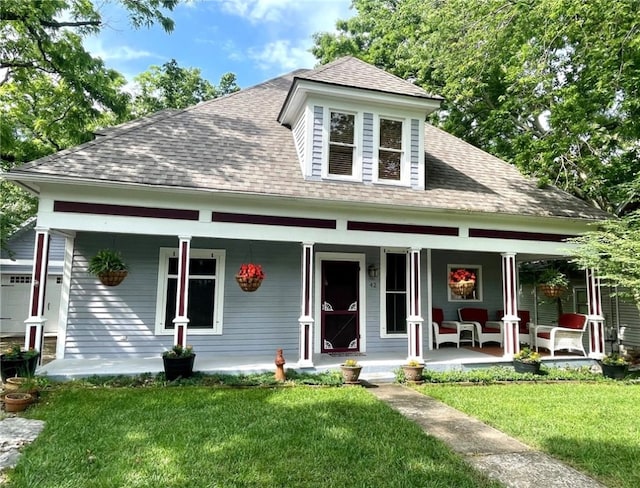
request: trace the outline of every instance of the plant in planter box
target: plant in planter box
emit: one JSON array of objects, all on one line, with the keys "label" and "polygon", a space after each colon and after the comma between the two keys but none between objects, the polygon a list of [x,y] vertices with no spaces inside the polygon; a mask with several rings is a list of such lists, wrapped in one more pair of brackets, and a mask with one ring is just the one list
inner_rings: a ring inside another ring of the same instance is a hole
[{"label": "plant in planter box", "polygon": [[362,367],[355,359],[347,359],[344,363],[340,365],[342,373],[344,383],[349,384],[360,384],[359,377]]},{"label": "plant in planter box", "polygon": [[409,360],[406,365],[402,365],[402,369],[404,373],[405,381],[418,384],[423,382],[422,376],[425,365],[416,360]]},{"label": "plant in planter box", "polygon": [[172,381],[181,377],[185,378],[193,376],[193,368],[196,354],[193,351],[192,346],[188,345],[184,347],[180,345],[175,345],[169,350],[162,353],[165,376],[168,381]]},{"label": "plant in planter box", "polygon": [[88,272],[98,277],[102,284],[106,286],[117,286],[125,279],[128,273],[128,267],[122,258],[119,252],[108,249],[99,250],[90,260],[88,268]]},{"label": "plant in planter box", "polygon": [[38,364],[39,352],[34,349],[24,350],[18,344],[14,344],[8,349],[0,355],[0,374],[2,382],[6,382],[8,378],[17,376],[28,377],[32,377],[35,373]]},{"label": "plant in planter box", "polygon": [[541,358],[540,354],[528,348],[523,348],[517,353],[513,355],[513,363],[515,371],[521,373],[527,373],[540,374]]},{"label": "plant in planter box", "polygon": [[627,374],[630,362],[623,356],[616,352],[612,352],[604,356],[600,361],[603,375],[613,379],[623,379]]}]

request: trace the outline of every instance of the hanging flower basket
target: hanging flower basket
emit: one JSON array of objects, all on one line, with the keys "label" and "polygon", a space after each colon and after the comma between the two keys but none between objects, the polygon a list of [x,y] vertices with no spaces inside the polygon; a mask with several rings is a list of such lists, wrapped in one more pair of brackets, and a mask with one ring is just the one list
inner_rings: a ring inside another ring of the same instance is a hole
[{"label": "hanging flower basket", "polygon": [[123,270],[118,271],[110,271],[97,275],[101,283],[106,286],[116,286],[120,284],[126,277],[129,271]]},{"label": "hanging flower basket", "polygon": [[470,294],[473,290],[475,286],[475,281],[467,280],[455,282],[449,282],[449,286],[451,290],[455,295],[462,296],[466,296]]},{"label": "hanging flower basket", "polygon": [[541,284],[537,286],[543,294],[549,298],[557,298],[563,295],[568,289],[565,287],[554,285],[545,284]]},{"label": "hanging flower basket", "polygon": [[253,292],[257,290],[266,276],[262,269],[261,265],[250,263],[248,264],[242,264],[238,272],[235,277],[238,284],[243,291],[249,292]]}]

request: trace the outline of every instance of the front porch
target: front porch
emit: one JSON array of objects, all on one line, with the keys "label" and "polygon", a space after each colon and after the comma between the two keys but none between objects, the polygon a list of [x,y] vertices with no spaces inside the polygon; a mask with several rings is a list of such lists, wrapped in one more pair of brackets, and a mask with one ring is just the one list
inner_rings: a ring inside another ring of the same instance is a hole
[{"label": "front porch", "polygon": [[[157,374],[163,371],[163,364],[160,356],[156,354],[148,357],[120,359],[89,358],[81,359],[56,359],[40,367],[36,373],[56,380],[71,380],[96,375],[135,375],[145,373]],[[313,359],[314,366],[309,368],[301,368],[295,360],[288,358],[284,369],[293,369],[310,373],[337,370],[347,357],[356,359],[363,367],[361,378],[365,380],[387,382],[395,379],[395,372],[407,359],[396,353],[384,353],[380,352],[353,356],[334,356],[326,354],[314,354]],[[501,365],[510,366],[512,361],[504,357],[503,349],[498,347],[485,347],[481,349],[477,347],[466,346],[461,348],[445,347],[427,352],[425,359],[425,365],[427,369],[442,371],[475,369]],[[254,355],[250,358],[241,354],[215,354],[197,353],[194,370],[205,373],[238,374],[258,373],[275,371],[275,352],[271,355]],[[590,366],[596,364],[595,360],[574,354],[558,354],[553,358],[543,353],[543,363],[549,366],[564,367]]]}]

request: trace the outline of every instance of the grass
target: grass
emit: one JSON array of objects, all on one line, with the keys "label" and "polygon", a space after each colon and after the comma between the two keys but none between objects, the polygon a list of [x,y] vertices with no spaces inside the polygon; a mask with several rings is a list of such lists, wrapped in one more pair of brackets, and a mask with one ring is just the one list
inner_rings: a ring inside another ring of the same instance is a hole
[{"label": "grass", "polygon": [[597,478],[607,486],[628,488],[640,486],[640,470],[638,464],[640,457],[640,385],[636,382],[616,382],[608,380],[594,383],[540,384],[497,384],[481,386],[438,385],[426,385],[415,388],[475,417],[555,457],[563,460],[580,470]]},{"label": "grass", "polygon": [[439,441],[424,434],[420,428],[360,388],[216,388],[186,385],[176,387],[108,388],[71,385],[46,390],[40,404],[28,411],[28,416],[46,421],[46,428],[36,441],[27,447],[17,467],[8,473],[10,487],[78,487],[89,488],[129,487],[324,487],[328,486],[379,487],[499,487],[471,469]]}]

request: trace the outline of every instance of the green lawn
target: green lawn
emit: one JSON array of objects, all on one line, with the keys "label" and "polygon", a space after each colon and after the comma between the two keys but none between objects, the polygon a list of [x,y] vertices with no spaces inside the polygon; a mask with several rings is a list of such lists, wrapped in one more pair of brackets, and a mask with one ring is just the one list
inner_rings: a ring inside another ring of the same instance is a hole
[{"label": "green lawn", "polygon": [[422,386],[417,389],[477,418],[531,445],[571,464],[578,469],[597,478],[609,487],[623,487],[634,488],[640,486],[640,384],[601,382],[596,383],[538,384],[518,384],[479,386],[433,385]]},{"label": "green lawn", "polygon": [[9,473],[9,487],[69,488],[114,487],[397,487],[498,487],[472,470],[438,441],[423,434],[420,428],[360,388],[210,388],[198,386],[161,388],[61,388],[48,391],[38,406],[30,410],[28,416],[45,420],[46,428],[37,440],[26,448],[18,466]]}]

